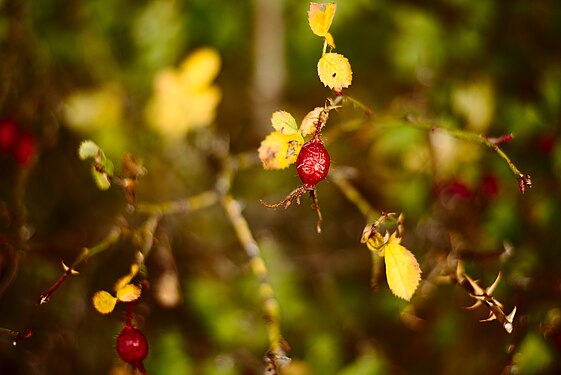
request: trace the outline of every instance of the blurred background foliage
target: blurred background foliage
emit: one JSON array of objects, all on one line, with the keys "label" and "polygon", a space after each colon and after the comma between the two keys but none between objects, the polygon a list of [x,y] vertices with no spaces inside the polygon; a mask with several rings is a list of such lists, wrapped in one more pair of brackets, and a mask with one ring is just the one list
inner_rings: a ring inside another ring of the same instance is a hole
[{"label": "blurred background foliage", "polygon": [[[318,190],[324,217],[323,234],[315,234],[315,217],[307,199],[285,211],[264,209],[258,199],[278,200],[300,183],[294,169],[267,173],[255,162],[237,172],[232,188],[262,249],[280,306],[283,335],[292,347],[293,362],[284,374],[360,375],[385,374],[558,373],[561,369],[561,250],[559,177],[561,172],[561,2],[549,0],[470,1],[340,0],[331,30],[339,52],[351,60],[354,81],[347,93],[374,109],[372,118],[349,106],[331,114],[325,133],[334,168],[350,173],[354,185],[376,209],[407,213],[405,245],[415,253],[427,278],[434,266],[453,250],[461,250],[470,274],[488,286],[500,270],[504,278],[495,295],[508,309],[518,306],[514,332],[509,336],[499,324],[477,322],[486,316],[484,310],[466,311],[471,298],[458,286],[425,284],[413,299],[415,314],[423,322],[412,326],[402,319],[407,304],[391,295],[384,284],[377,292],[370,289],[371,255],[359,241],[365,220],[332,182],[320,183]],[[96,290],[107,289],[128,269],[135,249],[125,240],[79,267],[80,275],[67,281],[45,306],[36,306],[37,297],[61,275],[60,261],[72,262],[83,248],[99,242],[122,215],[132,227],[141,223],[142,215],[130,212],[118,187],[103,193],[95,188],[88,165],[77,158],[77,148],[82,139],[93,139],[120,168],[122,154],[130,151],[149,171],[138,183],[138,202],[165,202],[213,189],[221,166],[211,149],[228,149],[231,154],[247,153],[253,161],[260,141],[270,130],[269,117],[274,110],[285,109],[299,119],[331,95],[318,81],[316,66],[322,43],[309,29],[306,16],[308,2],[297,0],[222,1],[218,0],[85,1],[1,0],[0,5],[0,250],[0,326],[18,330],[33,329],[33,337],[13,347],[8,335],[0,340],[0,374],[122,374],[125,370],[114,352],[114,340],[124,320],[124,307],[105,317],[93,310],[90,300]],[[156,233],[157,245],[146,261],[151,288],[137,307],[138,324],[151,342],[146,368],[152,374],[262,374],[262,358],[268,346],[257,283],[230,224],[219,205],[190,214],[165,216]],[[403,116],[413,113],[442,126],[498,136],[514,133],[514,140],[502,147],[522,171],[531,174],[534,187],[523,196],[506,164],[487,147],[409,127]]]}]

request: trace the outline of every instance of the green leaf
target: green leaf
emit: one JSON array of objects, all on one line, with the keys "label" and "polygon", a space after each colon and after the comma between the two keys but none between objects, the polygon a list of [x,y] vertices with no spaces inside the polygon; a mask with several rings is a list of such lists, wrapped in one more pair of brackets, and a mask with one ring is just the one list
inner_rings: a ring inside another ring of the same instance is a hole
[{"label": "green leaf", "polygon": [[421,271],[418,263],[413,254],[399,243],[391,242],[384,246],[384,254],[385,260],[387,281],[391,291],[398,297],[409,301],[413,295],[419,284],[421,277]]},{"label": "green leaf", "polygon": [[92,141],[90,140],[85,140],[80,144],[78,152],[79,156],[81,160],[84,160],[88,158],[95,158],[98,154],[100,150],[99,146]]},{"label": "green leaf", "polygon": [[107,159],[103,153],[101,159],[100,164],[103,169],[103,170],[108,176],[113,177],[114,173],[114,166],[111,160]]},{"label": "green leaf", "polygon": [[273,113],[271,120],[273,128],[279,132],[284,135],[290,135],[298,133],[298,127],[294,118],[291,114],[285,111],[277,111]]},{"label": "green leaf", "polygon": [[101,190],[108,190],[111,184],[109,178],[109,176],[105,173],[100,172],[95,169],[95,166],[92,166],[92,173],[97,186]]}]

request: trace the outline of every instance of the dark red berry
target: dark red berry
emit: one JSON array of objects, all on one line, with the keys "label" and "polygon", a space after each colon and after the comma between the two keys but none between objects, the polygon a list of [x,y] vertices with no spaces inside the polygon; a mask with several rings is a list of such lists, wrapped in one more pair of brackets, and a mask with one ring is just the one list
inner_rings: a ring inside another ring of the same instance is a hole
[{"label": "dark red berry", "polygon": [[34,138],[32,134],[26,131],[19,133],[13,151],[13,155],[17,163],[21,165],[25,165],[29,162],[35,151],[35,143]]},{"label": "dark red berry", "polygon": [[310,190],[314,189],[317,184],[327,176],[330,165],[330,157],[320,138],[314,138],[304,144],[299,153],[296,162],[298,174],[306,189]]},{"label": "dark red berry", "polygon": [[13,121],[5,120],[0,123],[0,151],[7,152],[11,152],[14,146],[18,130],[16,125]]},{"label": "dark red berry", "polygon": [[135,328],[130,325],[126,325],[117,338],[117,352],[122,360],[127,363],[128,363],[137,368],[142,368],[142,362],[146,357],[148,353],[148,341],[142,332],[136,328]]}]

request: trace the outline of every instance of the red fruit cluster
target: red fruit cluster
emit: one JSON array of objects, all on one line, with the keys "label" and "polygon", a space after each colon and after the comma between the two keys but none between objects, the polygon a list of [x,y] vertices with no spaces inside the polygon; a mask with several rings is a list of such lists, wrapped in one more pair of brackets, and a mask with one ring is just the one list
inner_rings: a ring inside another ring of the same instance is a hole
[{"label": "red fruit cluster", "polygon": [[35,141],[33,136],[30,132],[20,129],[14,121],[10,120],[4,120],[0,122],[0,152],[11,155],[18,165],[26,165],[31,159],[35,151]]},{"label": "red fruit cluster", "polygon": [[142,369],[143,367],[142,362],[146,357],[148,353],[148,341],[141,331],[131,325],[127,324],[120,333],[117,338],[117,342],[116,349],[118,354],[122,360],[136,368]]},{"label": "red fruit cluster", "polygon": [[306,189],[310,190],[314,189],[317,184],[327,176],[330,166],[330,157],[320,138],[314,138],[303,145],[298,155],[296,162],[298,174]]}]

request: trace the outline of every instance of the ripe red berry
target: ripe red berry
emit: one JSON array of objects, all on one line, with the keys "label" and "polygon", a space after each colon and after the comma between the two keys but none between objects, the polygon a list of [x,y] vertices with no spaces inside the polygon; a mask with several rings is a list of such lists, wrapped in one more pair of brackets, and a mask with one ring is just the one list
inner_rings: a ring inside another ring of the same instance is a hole
[{"label": "ripe red berry", "polygon": [[116,349],[121,359],[125,362],[130,364],[136,368],[142,368],[142,362],[146,357],[148,353],[148,341],[142,332],[136,328],[130,325],[126,325],[118,336]]},{"label": "ripe red berry", "polygon": [[296,162],[298,174],[306,189],[310,190],[314,189],[317,184],[327,176],[330,165],[330,157],[320,138],[314,138],[303,145],[298,155]]}]

